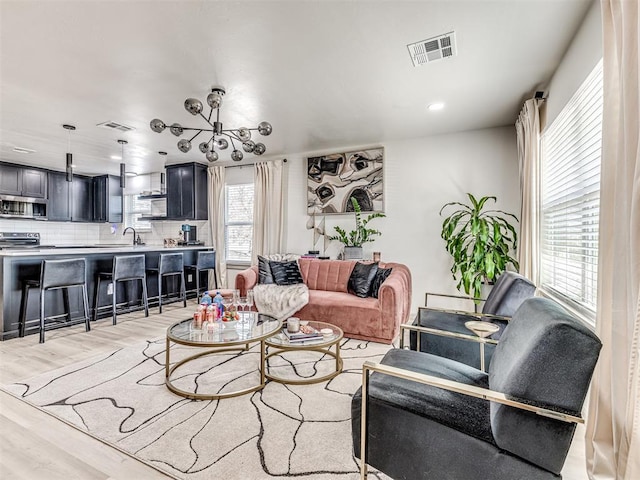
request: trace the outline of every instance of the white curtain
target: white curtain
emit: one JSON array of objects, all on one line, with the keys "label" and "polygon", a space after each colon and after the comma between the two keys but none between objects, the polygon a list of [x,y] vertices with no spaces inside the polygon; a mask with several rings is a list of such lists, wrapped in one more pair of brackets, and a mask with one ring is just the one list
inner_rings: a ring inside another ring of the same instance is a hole
[{"label": "white curtain", "polygon": [[[210,236],[212,243],[216,250],[216,267],[218,278],[218,288],[225,288],[227,280],[227,272],[225,258],[225,167],[221,166],[211,166],[208,170],[208,213]],[[209,276],[209,288],[213,288],[213,278],[211,274]]]},{"label": "white curtain", "polygon": [[638,0],[602,0],[604,98],[598,278],[597,332],[603,343],[590,394],[586,441],[588,475],[592,479],[640,480],[640,202],[640,84],[638,76],[639,54],[640,50]]},{"label": "white curtain", "polygon": [[257,263],[257,255],[267,255],[277,253],[281,253],[284,245],[284,190],[283,186],[284,176],[284,160],[273,161],[256,163],[254,180],[255,195],[254,200],[254,219],[252,249],[252,263]]},{"label": "white curtain", "polygon": [[539,176],[539,148],[540,126],[538,99],[529,99],[525,103],[516,122],[517,140],[521,194],[520,235],[518,252],[519,272],[533,282],[538,283],[537,271],[538,239]]}]

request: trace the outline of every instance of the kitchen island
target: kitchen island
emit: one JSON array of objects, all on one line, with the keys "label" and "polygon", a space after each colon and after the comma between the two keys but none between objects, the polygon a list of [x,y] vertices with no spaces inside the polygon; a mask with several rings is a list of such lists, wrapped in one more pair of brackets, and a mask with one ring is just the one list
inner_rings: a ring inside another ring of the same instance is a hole
[{"label": "kitchen island", "polygon": [[[27,280],[35,280],[39,279],[42,260],[49,259],[85,258],[87,263],[86,283],[89,300],[90,314],[96,309],[94,303],[97,272],[111,272],[114,255],[145,254],[146,268],[157,268],[160,254],[165,253],[183,252],[185,265],[195,264],[198,251],[212,250],[212,247],[200,246],[182,246],[167,248],[161,246],[131,245],[111,245],[43,247],[36,248],[0,250],[0,341],[18,337],[19,316],[23,282]],[[141,291],[139,282],[118,282],[118,293],[119,307],[133,307],[139,304]],[[38,333],[39,295],[33,290],[28,299],[26,322],[26,335]],[[98,320],[107,317],[111,321],[111,292],[108,282],[102,282],[98,298],[98,305],[108,307],[98,311]],[[62,293],[56,291],[48,292],[45,300],[47,304],[46,311],[48,316],[63,313]],[[69,289],[72,319],[82,316],[82,303],[80,289]],[[158,288],[156,275],[147,279],[148,294],[151,306],[157,303]],[[167,278],[167,291],[177,291],[178,278]],[[185,274],[187,291],[195,288],[195,276]],[[200,285],[207,285],[206,272],[201,272],[203,276]],[[120,304],[120,299],[126,300]]]}]

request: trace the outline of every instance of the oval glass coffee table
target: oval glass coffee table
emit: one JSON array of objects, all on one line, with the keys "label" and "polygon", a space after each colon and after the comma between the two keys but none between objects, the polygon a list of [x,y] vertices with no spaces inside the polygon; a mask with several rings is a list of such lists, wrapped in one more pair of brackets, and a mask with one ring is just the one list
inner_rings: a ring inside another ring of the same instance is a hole
[{"label": "oval glass coffee table", "polygon": [[[262,389],[266,385],[265,372],[265,364],[266,356],[265,339],[273,335],[281,329],[282,322],[271,317],[253,312],[243,315],[243,320],[228,328],[218,324],[212,332],[193,329],[193,319],[189,318],[178,322],[172,325],[167,329],[165,363],[165,383],[168,389],[176,394],[190,399],[209,400],[227,398],[242,395]],[[171,376],[178,368],[203,356],[234,351],[247,351],[250,347],[250,343],[260,343],[260,358],[259,363],[260,383],[240,390],[221,393],[197,393],[184,390],[174,385]],[[171,342],[189,347],[210,348],[210,349],[182,359],[171,366],[170,364]]]},{"label": "oval glass coffee table", "polygon": [[[302,379],[294,379],[286,378],[269,373],[269,366],[267,361],[266,368],[266,378],[273,381],[286,384],[303,385],[318,383],[329,380],[337,376],[342,371],[343,363],[340,353],[340,341],[343,337],[343,331],[338,327],[325,322],[309,321],[306,323],[318,331],[327,330],[331,330],[331,332],[323,335],[317,339],[300,342],[290,342],[287,336],[281,332],[270,337],[266,340],[266,344],[269,348],[269,352],[266,356],[266,360],[281,355],[286,352],[298,352],[302,351],[311,352],[318,352],[335,358],[335,369],[329,373],[325,375]],[[330,350],[335,344],[335,352]],[[304,324],[303,320],[300,324]]]}]

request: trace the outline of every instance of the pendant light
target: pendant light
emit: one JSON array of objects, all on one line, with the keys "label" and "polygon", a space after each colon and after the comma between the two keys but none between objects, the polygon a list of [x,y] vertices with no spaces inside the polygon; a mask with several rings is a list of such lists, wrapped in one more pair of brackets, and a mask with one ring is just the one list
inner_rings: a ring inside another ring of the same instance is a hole
[{"label": "pendant light", "polygon": [[122,163],[120,163],[120,186],[121,188],[125,188],[126,184],[126,165],[124,162],[124,145],[128,144],[129,143],[125,140],[119,139],[117,141],[121,146],[121,155]]},{"label": "pendant light", "polygon": [[70,139],[71,131],[77,130],[75,126],[67,124],[63,124],[62,127],[68,131],[68,151],[66,154],[66,182],[72,182],[73,178],[73,160],[71,150],[71,144]]}]

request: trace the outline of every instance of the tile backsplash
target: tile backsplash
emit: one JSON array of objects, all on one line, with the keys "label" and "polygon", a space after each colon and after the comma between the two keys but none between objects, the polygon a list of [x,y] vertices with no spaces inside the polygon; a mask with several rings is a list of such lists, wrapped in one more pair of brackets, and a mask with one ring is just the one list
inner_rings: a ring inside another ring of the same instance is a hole
[{"label": "tile backsplash", "polygon": [[[127,245],[132,243],[132,233],[122,234],[124,228],[123,224],[102,224],[25,220],[0,219],[0,232],[40,232],[42,245],[93,245],[103,243],[115,244],[119,243]],[[163,221],[153,222],[151,231],[143,231],[137,232],[145,244],[162,246],[164,238],[178,238],[182,224],[188,223],[197,227],[198,240],[203,241],[205,245],[210,245],[209,238],[208,221]],[[112,233],[112,225],[116,227]]]}]

